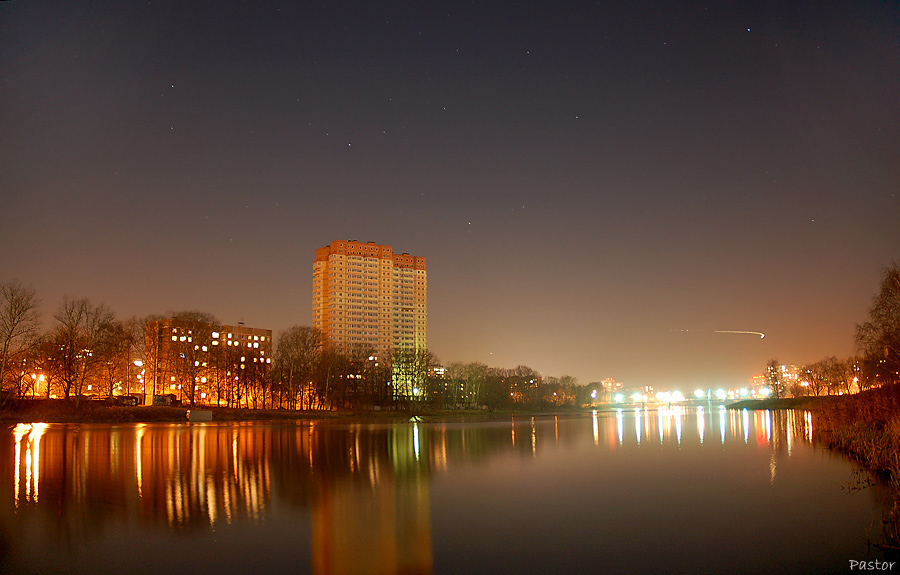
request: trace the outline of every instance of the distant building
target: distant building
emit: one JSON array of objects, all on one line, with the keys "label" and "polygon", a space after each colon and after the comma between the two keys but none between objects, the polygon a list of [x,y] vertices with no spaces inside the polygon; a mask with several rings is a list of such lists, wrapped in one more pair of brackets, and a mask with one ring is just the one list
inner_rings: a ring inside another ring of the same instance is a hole
[{"label": "distant building", "polygon": [[313,326],[321,330],[327,345],[340,350],[363,349],[385,354],[399,350],[425,350],[427,346],[427,275],[425,258],[404,253],[397,255],[389,245],[337,240],[327,246],[317,249],[313,266]]},{"label": "distant building", "polygon": [[165,320],[148,322],[146,328],[147,361],[143,364],[146,402],[151,404],[153,395],[175,395],[178,400],[188,402],[193,398],[195,403],[238,406],[245,405],[250,395],[270,372],[272,360],[272,330],[236,325],[215,325],[199,320],[170,318]]},{"label": "distant building", "polygon": [[609,394],[614,394],[620,392],[623,388],[623,384],[620,382],[616,382],[612,377],[602,380],[603,391]]}]

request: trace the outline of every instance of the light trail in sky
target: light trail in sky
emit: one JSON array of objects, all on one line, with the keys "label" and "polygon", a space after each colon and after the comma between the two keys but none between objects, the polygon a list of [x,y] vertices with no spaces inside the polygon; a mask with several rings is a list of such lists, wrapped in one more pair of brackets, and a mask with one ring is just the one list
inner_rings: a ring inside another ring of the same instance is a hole
[{"label": "light trail in sky", "polygon": [[716,330],[715,333],[732,334],[750,334],[759,335],[761,339],[765,337],[765,333],[753,331],[733,330]]}]

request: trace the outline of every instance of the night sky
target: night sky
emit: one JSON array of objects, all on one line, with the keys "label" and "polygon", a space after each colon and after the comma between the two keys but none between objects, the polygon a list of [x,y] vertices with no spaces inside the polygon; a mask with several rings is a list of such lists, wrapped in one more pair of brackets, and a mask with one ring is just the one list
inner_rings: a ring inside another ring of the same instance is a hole
[{"label": "night sky", "polygon": [[[628,385],[680,386],[742,384],[771,358],[798,364],[854,353],[855,324],[864,321],[883,269],[900,258],[900,8],[898,2],[500,2],[350,3],[45,1],[0,1],[0,281],[16,278],[38,290],[48,326],[64,295],[106,304],[120,317],[193,309],[214,313],[220,321],[274,329],[310,324],[313,251],[339,238],[372,241],[428,259],[429,347],[443,363],[477,361],[500,367],[530,366],[546,375],[575,375],[581,384],[612,377]],[[715,331],[765,331],[765,337]]]}]

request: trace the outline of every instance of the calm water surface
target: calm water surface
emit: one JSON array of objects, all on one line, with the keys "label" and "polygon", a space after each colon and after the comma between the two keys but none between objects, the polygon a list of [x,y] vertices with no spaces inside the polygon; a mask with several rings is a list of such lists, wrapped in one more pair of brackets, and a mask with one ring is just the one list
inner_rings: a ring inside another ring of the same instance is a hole
[{"label": "calm water surface", "polygon": [[501,422],[364,424],[330,422],[94,425],[26,424],[0,430],[0,573],[27,573],[405,573],[848,573],[850,559],[885,559],[867,544],[867,528],[875,538],[888,492],[878,486],[848,493],[858,476],[847,460],[815,445],[815,431],[806,413],[705,410],[626,411],[579,416],[518,417]]}]

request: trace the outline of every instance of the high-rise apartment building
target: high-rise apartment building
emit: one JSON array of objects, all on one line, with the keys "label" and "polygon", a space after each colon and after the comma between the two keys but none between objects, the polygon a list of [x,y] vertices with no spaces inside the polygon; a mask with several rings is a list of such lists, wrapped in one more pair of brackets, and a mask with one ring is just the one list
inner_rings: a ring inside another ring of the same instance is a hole
[{"label": "high-rise apartment building", "polygon": [[426,349],[427,323],[427,279],[425,257],[394,253],[391,246],[353,241],[336,240],[327,246],[317,249],[313,269],[313,326],[322,331],[328,345],[338,349],[369,349],[382,353],[398,350]]}]

